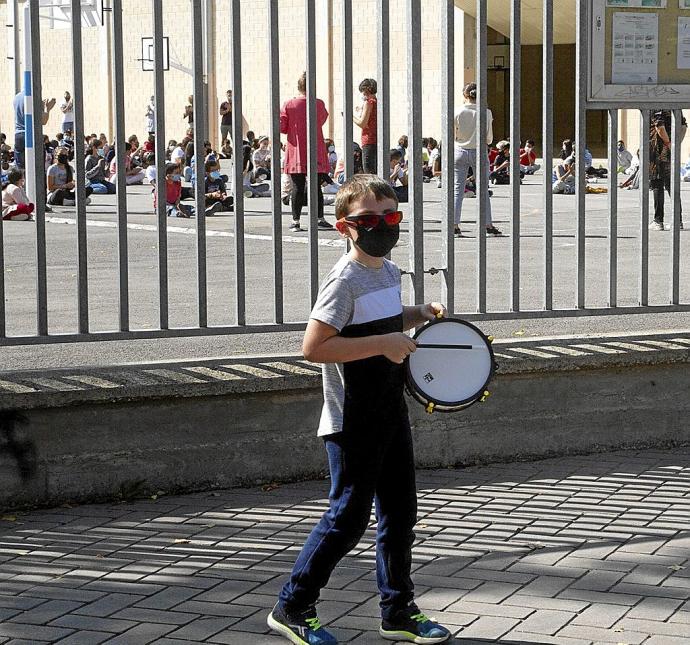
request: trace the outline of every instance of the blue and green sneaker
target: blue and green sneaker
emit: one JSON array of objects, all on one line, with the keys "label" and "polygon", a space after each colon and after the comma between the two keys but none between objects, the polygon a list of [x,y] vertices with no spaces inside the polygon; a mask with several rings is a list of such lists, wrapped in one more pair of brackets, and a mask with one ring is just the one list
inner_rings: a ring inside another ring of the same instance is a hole
[{"label": "blue and green sneaker", "polygon": [[450,630],[434,622],[421,612],[417,606],[413,604],[383,620],[379,631],[380,635],[387,640],[412,642],[423,645],[446,642],[451,636]]},{"label": "blue and green sneaker", "polygon": [[298,614],[287,614],[277,603],[267,618],[267,623],[270,628],[291,642],[297,645],[338,645],[335,637],[323,628],[317,616],[315,608],[311,607]]}]

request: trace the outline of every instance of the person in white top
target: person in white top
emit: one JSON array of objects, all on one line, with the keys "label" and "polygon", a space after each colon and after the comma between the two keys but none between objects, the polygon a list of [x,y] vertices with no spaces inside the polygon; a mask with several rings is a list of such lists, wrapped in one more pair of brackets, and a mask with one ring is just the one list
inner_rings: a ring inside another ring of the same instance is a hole
[{"label": "person in white top", "polygon": [[[485,155],[485,145],[491,144],[493,137],[492,123],[493,117],[491,110],[487,108],[487,130],[486,141],[480,141],[478,146],[477,129],[477,109],[476,105],[477,91],[476,83],[469,83],[463,90],[465,105],[456,115],[454,121],[454,220],[455,224],[454,231],[456,237],[462,237],[460,226],[462,206],[469,167],[477,169],[479,165],[479,159],[478,152]],[[493,225],[490,202],[487,202],[486,225],[487,235],[501,235],[501,231]]]},{"label": "person in white top", "polygon": [[63,120],[61,128],[63,133],[74,130],[74,113],[73,102],[69,91],[64,92],[64,100],[60,107],[60,109],[63,114]]}]

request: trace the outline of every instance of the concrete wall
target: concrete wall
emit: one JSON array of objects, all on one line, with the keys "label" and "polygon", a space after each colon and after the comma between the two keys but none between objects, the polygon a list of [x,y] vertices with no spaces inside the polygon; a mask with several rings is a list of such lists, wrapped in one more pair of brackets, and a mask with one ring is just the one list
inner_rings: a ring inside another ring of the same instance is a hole
[{"label": "concrete wall", "polygon": [[[35,406],[24,411],[29,422],[16,437],[33,443],[39,457],[37,474],[22,482],[14,460],[0,450],[0,508],[33,504],[57,504],[70,500],[90,500],[156,492],[246,485],[316,476],[325,469],[324,451],[315,435],[322,400],[318,377],[289,377],[283,386],[273,378],[261,384],[264,392],[245,387],[238,381],[214,385],[216,395],[211,395],[210,385],[190,386],[177,383],[166,397],[160,389],[156,396],[124,396],[118,401],[81,400],[85,393],[69,392],[60,407]],[[690,351],[656,352],[545,360],[541,361],[515,359],[499,372],[488,402],[459,413],[426,415],[419,403],[409,402],[416,443],[417,464],[422,467],[443,467],[629,447],[660,446],[690,441],[690,371],[687,367]]]}]

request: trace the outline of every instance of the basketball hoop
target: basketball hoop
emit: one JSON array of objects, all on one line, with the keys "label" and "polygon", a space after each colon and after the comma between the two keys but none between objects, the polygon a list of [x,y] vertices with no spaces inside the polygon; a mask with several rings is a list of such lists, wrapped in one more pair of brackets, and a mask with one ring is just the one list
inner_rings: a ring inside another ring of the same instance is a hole
[{"label": "basketball hoop", "polygon": [[[72,21],[71,0],[39,0],[39,5],[43,10],[40,16],[44,21],[50,21],[52,28],[68,28]],[[111,11],[110,0],[81,0],[81,11],[82,23],[84,27],[104,26],[105,22],[105,13]]]},{"label": "basketball hoop", "polygon": [[[155,46],[153,37],[141,37],[141,58],[137,59],[141,62],[142,67],[142,71],[155,71]],[[169,71],[170,67],[169,44],[169,38],[164,36],[163,39],[163,71]]]}]

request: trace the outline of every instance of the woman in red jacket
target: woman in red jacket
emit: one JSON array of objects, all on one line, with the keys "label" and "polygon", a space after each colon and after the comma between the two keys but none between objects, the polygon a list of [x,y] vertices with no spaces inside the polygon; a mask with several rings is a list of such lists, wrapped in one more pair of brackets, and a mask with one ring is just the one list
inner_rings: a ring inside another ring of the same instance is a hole
[{"label": "woman in red jacket", "polygon": [[[300,222],[301,212],[307,198],[306,179],[308,170],[307,155],[308,141],[307,120],[306,74],[303,73],[296,84],[300,95],[285,102],[281,109],[280,118],[280,132],[287,135],[287,143],[285,149],[284,172],[290,175],[292,182],[291,204],[293,221],[289,229],[295,231],[301,231]],[[329,116],[322,100],[316,99],[317,115],[317,160],[318,182],[318,227],[324,229],[333,229],[332,225],[325,220],[323,210],[323,195],[320,184],[330,181],[328,174],[329,165],[327,152],[321,128]]]}]

